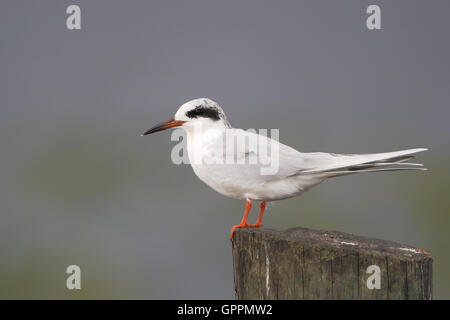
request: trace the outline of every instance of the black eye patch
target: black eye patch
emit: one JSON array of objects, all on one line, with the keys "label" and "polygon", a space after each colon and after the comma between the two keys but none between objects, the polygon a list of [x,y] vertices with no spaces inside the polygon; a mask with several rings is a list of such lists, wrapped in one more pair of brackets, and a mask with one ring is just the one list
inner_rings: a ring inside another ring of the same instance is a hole
[{"label": "black eye patch", "polygon": [[214,108],[201,106],[197,106],[195,109],[191,110],[186,113],[186,116],[190,118],[194,118],[203,117],[213,119],[211,120],[217,121],[220,119],[219,112],[218,110]]}]

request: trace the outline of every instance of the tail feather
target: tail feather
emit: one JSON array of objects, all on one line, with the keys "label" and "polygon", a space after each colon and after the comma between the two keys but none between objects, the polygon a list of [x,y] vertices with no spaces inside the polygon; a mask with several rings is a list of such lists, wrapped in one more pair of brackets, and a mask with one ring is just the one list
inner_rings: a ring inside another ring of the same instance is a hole
[{"label": "tail feather", "polygon": [[358,155],[332,155],[334,159],[315,168],[301,172],[304,173],[323,173],[330,177],[338,176],[362,172],[396,171],[397,170],[419,170],[423,171],[427,170],[422,164],[416,163],[412,163],[406,162],[416,157],[412,154],[419,152],[425,151],[428,149],[420,148],[412,149],[385,153]]},{"label": "tail feather", "polygon": [[352,174],[362,172],[381,172],[394,171],[409,170],[413,170],[426,171],[429,169],[425,168],[385,168],[379,169],[381,168],[377,169],[369,169],[357,171],[346,171],[328,172],[327,175],[329,177],[334,177]]}]

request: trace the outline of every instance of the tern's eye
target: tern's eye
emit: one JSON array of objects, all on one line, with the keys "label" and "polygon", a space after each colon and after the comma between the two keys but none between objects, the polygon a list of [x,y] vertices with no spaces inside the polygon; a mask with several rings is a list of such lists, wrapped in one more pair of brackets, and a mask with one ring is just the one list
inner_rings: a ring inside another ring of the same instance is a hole
[{"label": "tern's eye", "polygon": [[197,107],[191,110],[186,113],[186,116],[190,118],[195,118],[202,117],[209,118],[217,122],[220,118],[218,110],[216,108],[200,106],[197,106]]}]

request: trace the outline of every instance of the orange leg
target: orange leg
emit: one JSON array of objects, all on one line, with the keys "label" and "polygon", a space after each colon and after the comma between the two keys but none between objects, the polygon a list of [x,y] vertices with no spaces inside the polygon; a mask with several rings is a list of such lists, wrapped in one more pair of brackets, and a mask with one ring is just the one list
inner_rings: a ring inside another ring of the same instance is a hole
[{"label": "orange leg", "polygon": [[266,202],[264,201],[263,200],[260,204],[260,211],[259,216],[256,223],[249,226],[253,227],[257,227],[257,228],[262,226],[261,221],[262,223],[262,219],[264,212],[264,211],[266,207]]},{"label": "orange leg", "polygon": [[231,230],[230,239],[233,239],[234,232],[236,228],[240,228],[249,226],[247,223],[248,214],[249,214],[251,208],[252,202],[251,204],[251,200],[247,199],[246,204],[246,209],[244,213],[243,217],[241,221],[238,225],[234,225]]}]

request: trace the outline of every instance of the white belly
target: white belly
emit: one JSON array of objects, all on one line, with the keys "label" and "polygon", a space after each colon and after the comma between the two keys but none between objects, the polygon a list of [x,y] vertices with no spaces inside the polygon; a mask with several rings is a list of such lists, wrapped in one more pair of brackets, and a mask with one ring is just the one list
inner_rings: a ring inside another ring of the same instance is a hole
[{"label": "white belly", "polygon": [[249,177],[245,169],[238,166],[240,165],[198,165],[192,164],[194,171],[199,178],[214,190],[228,197],[239,199],[249,199],[263,201],[275,201],[284,199],[299,195],[311,187],[323,181],[322,177],[310,175],[302,175],[280,179],[270,179],[270,176],[257,176]]}]

